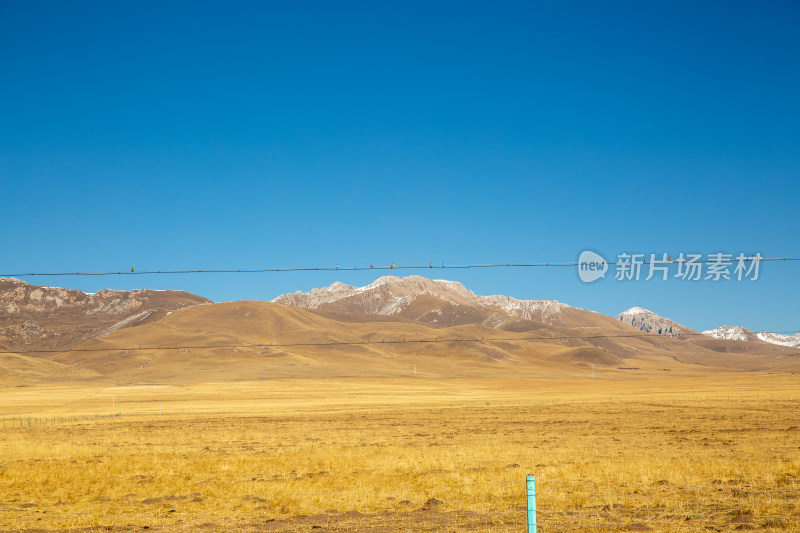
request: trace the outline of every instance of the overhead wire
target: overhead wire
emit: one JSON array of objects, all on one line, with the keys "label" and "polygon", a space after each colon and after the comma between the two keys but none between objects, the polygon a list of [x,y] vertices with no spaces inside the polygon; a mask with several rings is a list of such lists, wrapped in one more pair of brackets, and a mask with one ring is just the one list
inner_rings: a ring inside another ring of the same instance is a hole
[{"label": "overhead wire", "polygon": [[[137,270],[133,268],[129,271],[71,271],[49,272],[16,272],[0,273],[0,277],[12,277],[16,278],[42,276],[110,276],[214,274],[253,273],[301,272],[318,271],[383,271],[400,270],[471,269],[576,267],[581,263],[577,261],[564,262],[497,263],[475,264],[448,264],[444,262],[435,265],[431,262],[427,265],[399,265],[393,263],[389,265],[349,266],[339,266],[290,267],[217,269],[209,269],[197,268],[193,269],[157,270]],[[746,257],[741,260],[747,262],[793,262],[800,261],[800,257]],[[683,261],[684,264],[719,264],[720,260],[708,258],[702,258],[692,261]],[[622,264],[627,265],[648,265],[648,261],[605,261],[610,265]],[[739,262],[738,258],[732,257],[727,263]],[[681,264],[678,260],[666,262],[670,264]],[[657,264],[664,264],[660,260]]]}]

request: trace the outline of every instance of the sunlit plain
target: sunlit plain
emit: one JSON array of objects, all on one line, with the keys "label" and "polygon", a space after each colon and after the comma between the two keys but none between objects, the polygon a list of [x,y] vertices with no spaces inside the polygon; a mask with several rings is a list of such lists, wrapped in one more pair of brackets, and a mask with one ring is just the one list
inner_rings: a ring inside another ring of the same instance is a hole
[{"label": "sunlit plain", "polygon": [[[226,529],[253,531],[273,526],[293,531],[307,528],[306,517],[348,517],[346,527],[358,529],[374,513],[390,511],[386,524],[433,501],[441,521],[467,511],[483,518],[478,529],[499,530],[525,521],[525,474],[536,475],[541,519],[565,530],[581,527],[561,512],[602,507],[617,509],[619,527],[648,521],[625,516],[624,509],[646,504],[643,487],[658,487],[666,507],[684,487],[696,487],[693,499],[711,498],[717,488],[798,490],[800,483],[800,380],[795,375],[737,374],[715,379],[706,377],[649,379],[431,380],[423,378],[331,381],[277,380],[179,386],[101,387],[18,387],[0,392],[3,430],[0,448],[0,499],[5,531],[33,528],[58,531],[89,527],[129,530]],[[744,517],[757,528],[800,523],[798,505],[770,494],[770,498],[727,499],[731,508],[720,512],[718,502],[690,502],[706,508],[706,527],[737,525],[729,517]],[[598,493],[568,489],[573,483],[592,483]],[[689,530],[698,526],[696,514],[691,522],[680,524]],[[321,524],[335,531],[340,518]]]}]

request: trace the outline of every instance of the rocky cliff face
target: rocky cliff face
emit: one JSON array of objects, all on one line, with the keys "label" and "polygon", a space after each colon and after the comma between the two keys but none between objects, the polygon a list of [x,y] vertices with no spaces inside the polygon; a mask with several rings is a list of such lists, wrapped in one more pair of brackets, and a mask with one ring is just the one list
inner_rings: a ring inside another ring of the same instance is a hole
[{"label": "rocky cliff face", "polygon": [[646,309],[638,307],[634,307],[616,316],[617,320],[630,325],[642,331],[672,337],[678,337],[684,334],[696,334],[697,332]]},{"label": "rocky cliff face", "polygon": [[203,303],[211,303],[207,299],[182,291],[155,291],[146,289],[125,291],[107,289],[92,293],[60,288],[37,286],[12,278],[0,278],[0,347],[6,351],[57,350],[67,349],[91,338],[101,336],[121,328],[134,326],[158,319],[171,311]]}]

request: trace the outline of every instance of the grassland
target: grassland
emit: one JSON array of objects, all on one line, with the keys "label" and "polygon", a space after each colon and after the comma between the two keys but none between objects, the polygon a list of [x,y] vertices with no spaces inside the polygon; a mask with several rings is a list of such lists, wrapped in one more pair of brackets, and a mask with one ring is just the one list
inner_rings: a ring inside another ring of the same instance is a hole
[{"label": "grassland", "polygon": [[536,474],[541,530],[664,530],[800,529],[800,378],[792,375],[735,373],[714,377],[630,379],[453,380],[389,379],[328,381],[276,380],[179,386],[103,387],[18,387],[0,391],[0,530],[79,531],[312,530],[351,531],[446,530],[524,531],[525,474]]}]

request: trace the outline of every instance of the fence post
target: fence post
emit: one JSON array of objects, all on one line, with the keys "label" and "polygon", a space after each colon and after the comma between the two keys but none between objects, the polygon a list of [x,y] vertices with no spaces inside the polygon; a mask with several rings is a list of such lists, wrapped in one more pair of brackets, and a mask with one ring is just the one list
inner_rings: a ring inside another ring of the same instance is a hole
[{"label": "fence post", "polygon": [[526,480],[527,490],[527,509],[528,529],[528,533],[536,533],[537,529],[536,516],[536,507],[535,484],[535,476],[528,475]]}]

